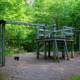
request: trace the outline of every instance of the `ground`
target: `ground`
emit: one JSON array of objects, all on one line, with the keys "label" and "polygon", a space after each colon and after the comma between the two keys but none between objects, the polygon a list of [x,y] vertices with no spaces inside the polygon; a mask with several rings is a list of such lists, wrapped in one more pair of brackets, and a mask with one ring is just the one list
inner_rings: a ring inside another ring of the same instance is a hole
[{"label": "ground", "polygon": [[7,78],[8,77],[9,79],[7,80],[66,80],[70,77],[74,76],[75,75],[80,75],[80,58],[79,56],[74,58],[75,59],[70,59],[69,61],[65,60],[61,60],[60,63],[55,62],[52,60],[47,60],[41,59],[37,60],[36,57],[36,55],[34,54],[30,54],[26,55],[26,54],[24,55],[18,55],[20,56],[20,60],[19,61],[15,61],[13,57],[6,57],[6,63],[5,67],[1,68],[0,67],[0,71],[2,71],[8,74]]}]

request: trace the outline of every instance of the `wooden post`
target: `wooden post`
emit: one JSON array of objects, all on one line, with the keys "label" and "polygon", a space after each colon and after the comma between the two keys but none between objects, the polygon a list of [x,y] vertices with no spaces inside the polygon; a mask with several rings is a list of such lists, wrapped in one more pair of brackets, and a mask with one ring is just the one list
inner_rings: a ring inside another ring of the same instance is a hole
[{"label": "wooden post", "polygon": [[48,41],[48,57],[50,57],[50,41]]},{"label": "wooden post", "polygon": [[67,45],[67,41],[65,39],[64,43],[65,47],[64,45],[65,51],[65,53],[67,57],[67,60],[69,60],[68,50]]},{"label": "wooden post", "polygon": [[39,59],[39,41],[37,41],[36,46],[37,44],[36,48],[37,46],[37,59]]},{"label": "wooden post", "polygon": [[46,49],[47,45],[46,46],[46,41],[44,41],[44,56],[45,60],[47,57],[47,53]]},{"label": "wooden post", "polygon": [[4,37],[5,33],[5,23],[3,23],[2,26],[2,66],[5,66],[5,35]]},{"label": "wooden post", "polygon": [[55,55],[54,46],[54,41],[53,39],[52,44],[53,56],[55,59]]},{"label": "wooden post", "polygon": [[75,42],[71,41],[71,58],[74,58],[74,43]]},{"label": "wooden post", "polygon": [[62,59],[65,59],[65,55],[64,44],[64,40],[62,43],[62,50],[61,48],[62,52]]},{"label": "wooden post", "polygon": [[80,32],[79,34],[79,54],[80,52]]},{"label": "wooden post", "polygon": [[58,50],[57,40],[55,38],[54,43],[54,49],[55,59],[59,62]]},{"label": "wooden post", "polygon": [[0,66],[2,66],[2,28],[0,23]]},{"label": "wooden post", "polygon": [[62,52],[62,59],[65,59],[65,52],[63,47]]},{"label": "wooden post", "polygon": [[3,20],[0,20],[0,32],[1,36],[0,34],[1,38],[1,48],[0,46],[1,50],[0,48],[1,52],[0,50],[1,58],[1,65],[4,66],[5,66],[5,36],[4,38],[5,32],[5,23],[7,23]]}]

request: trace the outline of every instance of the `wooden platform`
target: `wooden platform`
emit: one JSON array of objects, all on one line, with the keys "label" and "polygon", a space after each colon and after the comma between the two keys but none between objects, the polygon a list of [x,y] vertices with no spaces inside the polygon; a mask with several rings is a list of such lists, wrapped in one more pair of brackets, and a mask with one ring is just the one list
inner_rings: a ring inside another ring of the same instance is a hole
[{"label": "wooden platform", "polygon": [[45,39],[36,39],[36,41],[41,41],[39,42],[44,41],[55,41],[53,40],[62,41],[66,41],[64,40],[69,41],[75,41],[71,39],[67,39],[63,38],[59,39],[55,38],[57,39],[53,39],[49,38],[51,39],[47,38]]}]

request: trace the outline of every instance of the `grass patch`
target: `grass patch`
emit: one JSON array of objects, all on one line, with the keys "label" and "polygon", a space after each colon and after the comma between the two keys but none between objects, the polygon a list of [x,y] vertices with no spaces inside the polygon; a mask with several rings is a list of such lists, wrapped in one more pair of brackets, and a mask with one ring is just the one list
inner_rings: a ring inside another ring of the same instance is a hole
[{"label": "grass patch", "polygon": [[70,77],[72,78],[68,80],[80,80],[80,76],[74,76],[72,77]]},{"label": "grass patch", "polygon": [[8,80],[8,76],[4,73],[0,72],[0,80]]}]

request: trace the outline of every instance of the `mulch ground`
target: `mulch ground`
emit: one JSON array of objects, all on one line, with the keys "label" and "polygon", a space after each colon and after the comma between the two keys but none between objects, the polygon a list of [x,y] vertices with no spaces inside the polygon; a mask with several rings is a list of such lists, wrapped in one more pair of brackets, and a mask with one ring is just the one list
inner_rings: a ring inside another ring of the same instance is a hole
[{"label": "mulch ground", "polygon": [[80,75],[80,56],[77,57],[68,61],[66,60],[61,60],[60,63],[55,62],[52,60],[47,60],[41,59],[37,60],[36,57],[36,55],[34,54],[30,54],[26,55],[27,54],[23,55],[18,55],[20,56],[20,60],[19,61],[15,61],[13,57],[6,57],[6,63],[5,67],[0,68],[0,71],[4,72],[2,73],[7,73],[8,75],[8,77],[6,79],[8,78],[8,80],[67,80],[67,78],[77,75]]}]

